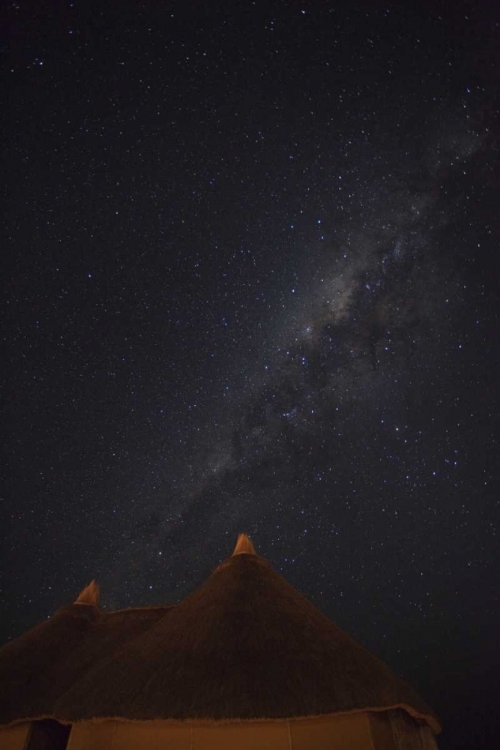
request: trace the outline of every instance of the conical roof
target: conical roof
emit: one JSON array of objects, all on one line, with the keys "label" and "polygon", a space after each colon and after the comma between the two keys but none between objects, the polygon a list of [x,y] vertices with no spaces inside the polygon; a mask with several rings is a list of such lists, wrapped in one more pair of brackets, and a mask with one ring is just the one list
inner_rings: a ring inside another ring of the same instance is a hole
[{"label": "conical roof", "polygon": [[381,661],[345,634],[257,555],[248,539],[240,538],[233,556],[218,566],[205,583],[142,634],[103,660],[74,683],[55,705],[55,714],[61,721],[77,721],[99,717],[120,717],[134,720],[175,719],[241,720],[290,718],[387,709],[399,707],[425,721],[437,732],[441,729],[436,715],[410,686],[400,679]]},{"label": "conical roof", "polygon": [[6,723],[22,714],[30,716],[42,715],[51,710],[55,686],[52,675],[59,670],[71,653],[80,647],[83,639],[99,615],[98,607],[94,604],[76,603],[60,608],[51,618],[32,628],[20,637],[4,645],[0,652],[0,723]]},{"label": "conical roof", "polygon": [[98,586],[93,582],[83,590],[74,604],[60,608],[53,616],[2,647],[0,651],[0,724],[7,724],[28,719],[55,717],[55,704],[66,691],[89,669],[94,667],[125,643],[141,634],[166,614],[172,607],[155,607],[134,609],[105,613],[98,608]]}]

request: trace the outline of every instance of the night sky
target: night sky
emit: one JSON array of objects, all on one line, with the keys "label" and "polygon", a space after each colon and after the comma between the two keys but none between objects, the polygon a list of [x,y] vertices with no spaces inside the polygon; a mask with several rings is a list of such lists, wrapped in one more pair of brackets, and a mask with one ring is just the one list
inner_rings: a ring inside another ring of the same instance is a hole
[{"label": "night sky", "polygon": [[92,578],[99,580],[104,608],[177,602],[202,582],[245,530],[263,555],[318,607],[415,686],[443,718],[440,748],[490,749],[500,737],[497,707],[500,615],[498,530],[500,210],[500,8],[492,2],[218,2],[19,2],[4,2],[2,22],[5,224],[2,245],[2,323],[5,399],[2,435],[5,473],[1,523],[4,613],[0,640],[11,639],[73,600]]}]

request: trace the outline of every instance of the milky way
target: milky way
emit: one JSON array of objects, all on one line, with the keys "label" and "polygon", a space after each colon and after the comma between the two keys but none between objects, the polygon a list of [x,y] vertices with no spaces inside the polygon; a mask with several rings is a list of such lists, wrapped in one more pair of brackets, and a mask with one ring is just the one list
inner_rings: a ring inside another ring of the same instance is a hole
[{"label": "milky way", "polygon": [[293,3],[175,0],[167,4],[6,3],[0,33],[4,37],[6,218],[2,306],[4,412],[2,438],[6,480],[1,491],[3,641],[16,636],[75,598],[92,577],[98,579],[105,609],[177,602],[192,591],[232,549],[238,532],[247,532],[262,555],[317,606],[419,690],[444,721],[443,750],[486,750],[497,745],[497,680],[499,612],[498,475],[499,291],[499,119],[500,21],[498,3],[469,0],[389,4],[373,2]]},{"label": "milky way", "polygon": [[[420,411],[424,402],[432,404],[436,375],[446,364],[441,345],[454,327],[466,280],[440,236],[454,217],[453,208],[441,194],[481,151],[480,139],[463,121],[460,137],[456,120],[453,133],[441,137],[447,145],[445,155],[432,127],[424,139],[433,141],[427,167],[407,165],[405,180],[397,176],[398,153],[383,155],[387,173],[375,175],[356,197],[356,180],[340,174],[349,203],[349,216],[343,221],[339,216],[339,203],[317,220],[314,234],[299,241],[291,234],[289,241],[295,253],[306,258],[293,284],[283,291],[280,276],[275,281],[281,310],[264,325],[253,355],[227,365],[227,382],[242,370],[249,374],[228,404],[221,403],[203,428],[191,455],[185,458],[180,482],[167,502],[150,509],[132,536],[148,543],[136,555],[154,566],[175,548],[179,567],[183,572],[202,527],[205,535],[204,547],[218,557],[221,533],[231,538],[241,528],[261,538],[280,529],[280,516],[318,521],[318,534],[336,538],[346,532],[345,523],[334,517],[367,491],[354,487],[363,475],[367,453],[381,452],[380,463],[396,463],[408,497],[403,501],[411,507],[411,496],[422,485],[422,474],[437,475],[426,459]],[[386,481],[373,472],[373,487],[358,513],[384,513]],[[457,467],[456,450],[449,448],[449,457],[436,460],[436,466]],[[334,515],[327,525],[320,520],[325,506]],[[313,505],[308,497],[311,485],[317,488]],[[116,569],[111,586],[123,577]],[[356,497],[346,501],[346,488]],[[379,445],[385,440],[393,447]]]}]

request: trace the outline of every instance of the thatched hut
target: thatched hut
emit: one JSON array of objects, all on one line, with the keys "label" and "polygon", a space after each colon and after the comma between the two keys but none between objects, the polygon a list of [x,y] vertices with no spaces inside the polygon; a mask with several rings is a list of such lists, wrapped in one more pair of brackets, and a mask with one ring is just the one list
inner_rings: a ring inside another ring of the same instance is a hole
[{"label": "thatched hut", "polygon": [[436,748],[434,734],[440,731],[439,719],[415,691],[384,664],[339,629],[257,555],[249,539],[242,535],[232,556],[217,567],[205,583],[176,606],[105,613],[98,608],[96,589],[85,590],[76,603],[57,612],[52,618],[0,649],[0,747],[15,750],[53,749],[88,750],[139,748],[200,749],[225,748],[293,750],[347,749],[428,750]]}]

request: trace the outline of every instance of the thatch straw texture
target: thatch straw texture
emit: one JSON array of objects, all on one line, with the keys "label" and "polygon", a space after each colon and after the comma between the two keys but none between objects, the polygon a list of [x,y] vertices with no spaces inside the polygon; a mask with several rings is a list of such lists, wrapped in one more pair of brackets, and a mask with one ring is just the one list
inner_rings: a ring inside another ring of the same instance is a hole
[{"label": "thatch straw texture", "polygon": [[80,602],[60,609],[48,620],[30,630],[22,636],[5,645],[0,651],[0,724],[6,724],[28,718],[55,717],[55,704],[62,694],[90,668],[99,663],[128,641],[140,635],[169,611],[168,607],[126,610],[121,612],[102,613],[97,607]]},{"label": "thatch straw texture", "polygon": [[394,675],[389,668],[346,635],[272,569],[263,559],[253,554],[239,553],[221,564],[204,584],[145,632],[102,660],[75,682],[56,704],[55,713],[61,720],[74,722],[97,717],[121,717],[137,720],[168,719],[206,719],[210,720],[267,719],[311,716],[401,706],[439,731],[439,722],[434,713],[411,687]]}]

